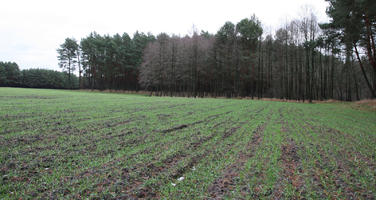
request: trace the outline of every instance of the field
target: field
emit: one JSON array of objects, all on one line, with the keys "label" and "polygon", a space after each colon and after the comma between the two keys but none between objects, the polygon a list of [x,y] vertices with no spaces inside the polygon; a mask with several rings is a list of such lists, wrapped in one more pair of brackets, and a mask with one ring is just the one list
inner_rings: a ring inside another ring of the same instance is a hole
[{"label": "field", "polygon": [[257,199],[261,198],[270,199],[330,198],[339,199],[376,199],[376,112],[353,108],[352,103],[293,103],[253,100],[219,99],[206,98],[202,99],[169,97],[152,97],[137,95],[57,90],[0,88],[0,199],[58,198],[63,199],[135,199],[139,198],[176,199]]}]

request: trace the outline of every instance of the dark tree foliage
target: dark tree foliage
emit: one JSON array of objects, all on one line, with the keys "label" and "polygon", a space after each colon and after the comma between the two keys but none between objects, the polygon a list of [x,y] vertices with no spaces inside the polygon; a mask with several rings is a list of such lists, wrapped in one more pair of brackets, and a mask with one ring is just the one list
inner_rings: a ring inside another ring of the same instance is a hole
[{"label": "dark tree foliage", "polygon": [[308,101],[329,99],[352,100],[375,97],[376,81],[376,65],[375,36],[376,26],[375,1],[367,0],[328,0],[330,5],[327,12],[332,19],[331,23],[319,25],[316,18],[308,8],[305,16],[287,23],[273,34],[265,34],[260,21],[254,16],[242,20],[236,24],[227,21],[214,35],[204,31],[199,32],[195,31],[190,35],[182,36],[170,35],[163,33],[156,36],[137,32],[131,38],[128,34],[118,35],[100,35],[94,32],[81,40],[77,51],[72,51],[73,63],[83,67],[79,72],[79,78],[82,72],[81,88],[102,89],[149,90],[153,95],[188,96],[198,97],[209,96],[225,96],[230,97],[245,96],[261,98],[265,97]]},{"label": "dark tree foliage", "polygon": [[142,62],[142,57],[147,43],[154,40],[154,36],[150,34],[147,35],[143,33],[136,32],[132,39],[126,32],[122,35],[117,34],[113,36],[106,35],[102,36],[94,32],[87,37],[81,40],[80,44],[82,55],[83,76],[85,77],[84,87],[94,89],[116,89],[139,90],[139,68]]},{"label": "dark tree foliage", "polygon": [[69,75],[68,73],[55,71],[54,70],[38,69],[29,69],[25,70],[22,70],[21,83],[21,87],[40,88],[63,89],[77,89],[78,87],[78,78],[74,75],[73,74]]},{"label": "dark tree foliage", "polygon": [[[63,70],[64,71],[68,73],[68,75],[72,89],[73,87],[72,73],[75,71],[77,63],[79,63],[79,47],[76,40],[70,38],[66,38],[64,43],[60,45],[60,47],[57,51],[59,55],[58,56],[59,65]],[[81,77],[81,69],[79,69],[80,71],[80,79]]]},{"label": "dark tree foliage", "polygon": [[17,64],[13,62],[0,62],[0,86],[12,87],[16,86],[20,86],[20,76],[21,74],[19,68]]},{"label": "dark tree foliage", "polygon": [[182,38],[175,36],[171,37],[164,33],[157,35],[157,40],[149,45],[145,51],[144,60],[140,70],[140,83],[142,87],[148,90],[153,91],[160,95],[177,95],[183,93],[188,96],[202,96],[208,92],[208,88],[214,89],[215,79],[211,74],[216,72],[213,68],[213,63],[210,56],[214,40],[212,36],[205,35],[199,35],[195,32],[191,38],[187,36]]},{"label": "dark tree foliage", "polygon": [[29,69],[20,71],[18,65],[13,62],[0,62],[0,87],[18,87],[41,88],[66,89],[78,89],[78,79],[74,74],[69,75],[68,73],[55,71],[51,70],[41,69]]},{"label": "dark tree foliage", "polygon": [[[376,1],[372,0],[327,0],[330,6],[327,10],[328,16],[332,18],[331,23],[321,25],[321,28],[331,32],[331,35],[337,37],[345,48],[346,50],[347,56],[346,63],[350,62],[350,56],[355,53],[356,58],[367,86],[373,98],[376,97],[376,49],[375,45],[376,29]],[[364,52],[364,58],[360,55]],[[367,73],[371,70],[371,74]]]},{"label": "dark tree foliage", "polygon": [[261,24],[254,15],[251,19],[243,19],[236,25],[230,22],[226,22],[215,35],[204,32],[183,37],[171,36],[163,33],[157,36],[157,40],[149,44],[145,51],[144,60],[140,72],[140,83],[143,88],[153,92],[157,95],[209,96],[225,96],[232,97],[236,96],[265,97],[302,100],[318,100],[329,99],[352,100],[371,97],[370,93],[364,90],[366,83],[360,80],[360,71],[355,69],[354,54],[350,51],[343,50],[337,37],[338,33],[325,29],[321,31],[314,15],[310,14],[299,20],[294,20],[277,30],[275,36],[269,35],[263,38]]}]

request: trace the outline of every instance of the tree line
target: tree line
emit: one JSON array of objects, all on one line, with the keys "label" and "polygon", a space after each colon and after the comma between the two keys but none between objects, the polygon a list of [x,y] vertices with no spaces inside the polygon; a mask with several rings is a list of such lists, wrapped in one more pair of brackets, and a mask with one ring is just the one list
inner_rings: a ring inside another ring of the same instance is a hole
[{"label": "tree line", "polygon": [[337,99],[350,101],[365,98],[374,98],[376,86],[375,36],[376,26],[375,3],[369,0],[359,1],[351,4],[352,0],[327,0],[330,6],[327,10],[328,16],[332,19],[330,23],[319,24],[315,15],[310,12],[304,17],[289,22],[272,34],[266,34],[256,16],[246,18],[235,24],[227,22],[214,34],[203,31],[199,32],[194,30],[192,35],[180,36],[161,33],[156,36],[137,32],[131,37],[127,34],[106,35],[102,36],[94,32],[79,42],[68,37],[58,50],[60,66],[70,75],[77,67],[79,71],[79,84],[81,88],[104,89],[148,90],[157,95],[184,96],[220,96],[235,97],[240,96],[281,98],[286,99],[311,100]]},{"label": "tree line", "polygon": [[78,68],[79,82],[80,88],[103,89],[139,90],[140,88],[138,77],[140,72],[140,66],[142,62],[143,52],[147,45],[149,43],[155,40],[154,35],[136,32],[132,38],[126,33],[122,35],[117,34],[113,36],[106,35],[102,36],[94,32],[82,39],[79,44],[75,39],[67,38],[57,51],[58,53],[59,66],[70,75]]},{"label": "tree line", "polygon": [[[261,23],[256,16],[243,19],[237,23],[227,22],[214,34],[204,31],[193,30],[192,34],[184,36],[172,35],[162,33],[155,35],[136,32],[132,37],[127,34],[101,35],[94,32],[79,41],[68,37],[57,50],[59,65],[65,73],[59,75],[55,72],[40,71],[41,74],[55,73],[56,82],[65,82],[60,85],[49,83],[48,87],[65,88],[112,89],[133,90],[147,90],[156,95],[184,96],[201,97],[205,96],[250,97],[260,98],[264,97],[303,100],[316,100],[335,99],[351,101],[366,98],[375,98],[376,90],[376,55],[375,44],[376,22],[376,2],[371,0],[326,0],[329,4],[327,14],[331,19],[330,23],[319,24],[315,15],[307,9],[306,16],[287,22],[273,34],[265,32]],[[13,78],[2,78],[12,76],[17,70],[2,67],[0,73],[1,85],[17,85],[34,82],[42,79],[32,78],[27,81],[17,81]],[[29,72],[24,69],[21,77],[34,77],[38,71]]]},{"label": "tree line", "polygon": [[0,62],[0,87],[17,87],[40,88],[63,89],[78,89],[78,77],[72,74],[70,78],[67,73],[51,70],[41,69],[32,69],[20,70],[17,64],[13,62]]}]

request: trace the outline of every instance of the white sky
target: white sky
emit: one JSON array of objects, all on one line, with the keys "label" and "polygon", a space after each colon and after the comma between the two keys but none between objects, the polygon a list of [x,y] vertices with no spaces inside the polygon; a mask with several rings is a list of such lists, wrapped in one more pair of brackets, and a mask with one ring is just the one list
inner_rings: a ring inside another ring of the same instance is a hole
[{"label": "white sky", "polygon": [[73,37],[79,40],[94,31],[100,34],[111,34],[127,32],[131,37],[135,31],[148,32],[155,34],[162,32],[184,35],[191,32],[193,25],[199,30],[206,30],[214,34],[227,20],[235,23],[254,14],[259,18],[264,27],[264,32],[275,30],[287,21],[302,15],[302,6],[310,5],[315,9],[319,22],[329,21],[324,12],[328,4],[323,0],[213,0],[115,0],[1,0],[0,23],[0,61],[12,61],[18,63],[21,69],[32,68],[45,68],[59,70],[56,50],[66,37]]}]

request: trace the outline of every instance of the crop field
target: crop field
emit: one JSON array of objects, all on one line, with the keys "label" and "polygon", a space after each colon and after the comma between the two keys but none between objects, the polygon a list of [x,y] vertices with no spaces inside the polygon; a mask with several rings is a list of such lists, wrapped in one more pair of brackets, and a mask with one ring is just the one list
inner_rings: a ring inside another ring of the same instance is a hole
[{"label": "crop field", "polygon": [[138,95],[58,90],[0,88],[0,199],[140,199],[298,199],[302,198],[359,199],[376,199],[376,112],[363,109],[356,109],[349,103],[291,103],[255,100],[161,97],[153,97]]}]

